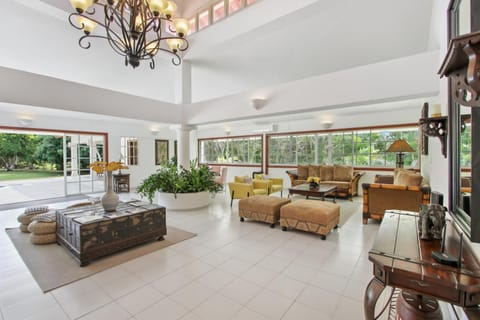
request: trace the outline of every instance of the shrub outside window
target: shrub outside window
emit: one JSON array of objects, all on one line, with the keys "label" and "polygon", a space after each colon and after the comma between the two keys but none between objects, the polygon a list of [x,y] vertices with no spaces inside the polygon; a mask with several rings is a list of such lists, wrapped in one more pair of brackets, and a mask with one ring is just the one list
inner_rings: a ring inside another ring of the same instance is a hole
[{"label": "shrub outside window", "polygon": [[211,139],[205,139],[199,140],[199,153],[200,163],[245,164],[253,164],[258,165],[262,163],[262,142],[263,140],[261,136],[250,136],[246,137],[219,138]]}]

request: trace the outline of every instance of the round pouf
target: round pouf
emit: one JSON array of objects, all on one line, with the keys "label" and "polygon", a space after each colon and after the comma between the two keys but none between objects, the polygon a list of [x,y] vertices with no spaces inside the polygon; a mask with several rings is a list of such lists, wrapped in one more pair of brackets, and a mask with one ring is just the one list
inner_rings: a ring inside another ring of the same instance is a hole
[{"label": "round pouf", "polygon": [[56,222],[48,222],[36,221],[32,221],[28,226],[28,231],[32,233],[37,235],[48,234],[56,233]]},{"label": "round pouf", "polygon": [[30,236],[30,239],[31,243],[39,245],[46,244],[56,243],[56,235],[55,233],[51,234],[41,234],[37,235],[32,233]]},{"label": "round pouf", "polygon": [[29,224],[25,224],[21,223],[19,226],[20,231],[24,233],[29,233],[29,232],[28,228]]},{"label": "round pouf", "polygon": [[46,213],[39,214],[32,218],[32,222],[28,225],[28,229],[31,233],[30,237],[30,241],[34,244],[48,244],[56,242],[56,222],[55,211],[50,211]]},{"label": "round pouf", "polygon": [[49,209],[48,206],[42,206],[38,207],[30,207],[25,209],[24,213],[20,214],[17,218],[17,221],[21,223],[20,228],[21,232],[29,232],[27,227],[32,221],[32,220],[36,215],[48,212]]},{"label": "round pouf", "polygon": [[402,289],[398,296],[396,308],[397,312],[396,319],[399,320],[442,320],[442,314],[436,299],[428,296],[416,294],[412,292],[403,290]]}]

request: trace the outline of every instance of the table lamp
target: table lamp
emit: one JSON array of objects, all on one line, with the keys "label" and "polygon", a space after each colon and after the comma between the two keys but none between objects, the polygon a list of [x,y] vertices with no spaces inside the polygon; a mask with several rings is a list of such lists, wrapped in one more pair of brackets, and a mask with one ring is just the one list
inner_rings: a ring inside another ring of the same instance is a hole
[{"label": "table lamp", "polygon": [[400,139],[393,142],[386,151],[387,152],[395,152],[396,154],[396,167],[399,168],[403,168],[404,164],[403,157],[404,159],[404,152],[414,152],[414,150],[405,140],[401,139]]}]

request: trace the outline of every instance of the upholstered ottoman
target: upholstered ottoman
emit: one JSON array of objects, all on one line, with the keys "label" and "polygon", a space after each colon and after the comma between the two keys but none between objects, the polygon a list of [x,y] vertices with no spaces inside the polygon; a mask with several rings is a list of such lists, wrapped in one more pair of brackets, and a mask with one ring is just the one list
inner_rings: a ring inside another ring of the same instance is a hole
[{"label": "upholstered ottoman", "polygon": [[284,205],[288,204],[291,200],[289,199],[273,197],[262,195],[258,195],[243,199],[239,200],[239,211],[240,221],[244,222],[244,218],[270,223],[270,227],[274,228],[275,224],[279,221],[280,213],[280,208]]},{"label": "upholstered ottoman", "polygon": [[336,228],[339,222],[340,212],[340,206],[334,203],[315,200],[298,200],[284,206],[280,209],[280,223],[283,231],[287,231],[288,228],[292,228],[301,230],[320,234],[323,241],[331,230],[331,229]]}]

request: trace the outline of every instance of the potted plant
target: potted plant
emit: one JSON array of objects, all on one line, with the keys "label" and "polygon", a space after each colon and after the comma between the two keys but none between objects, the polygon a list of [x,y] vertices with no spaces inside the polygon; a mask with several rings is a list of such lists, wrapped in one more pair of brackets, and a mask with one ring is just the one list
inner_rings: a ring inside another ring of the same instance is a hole
[{"label": "potted plant", "polygon": [[196,160],[190,161],[190,170],[183,167],[179,168],[174,161],[171,161],[157,170],[157,171],[148,177],[138,186],[137,191],[140,195],[147,197],[151,203],[156,193],[157,193],[159,204],[169,209],[190,209],[202,207],[208,205],[209,195],[210,192],[217,192],[221,190],[222,186],[214,181],[214,173],[210,171],[207,166],[199,166]]}]

